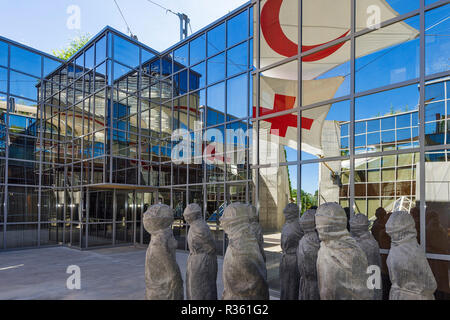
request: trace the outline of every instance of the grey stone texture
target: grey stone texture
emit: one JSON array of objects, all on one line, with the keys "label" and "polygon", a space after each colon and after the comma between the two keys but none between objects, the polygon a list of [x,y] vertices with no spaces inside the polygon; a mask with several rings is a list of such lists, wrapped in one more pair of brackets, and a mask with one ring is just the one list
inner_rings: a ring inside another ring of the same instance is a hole
[{"label": "grey stone texture", "polygon": [[386,225],[386,231],[389,235],[391,239],[391,246],[389,254],[387,258],[387,263],[389,274],[392,284],[389,295],[389,300],[434,300],[434,295],[437,285],[431,269],[426,258],[424,250],[417,244],[417,234],[413,217],[406,211],[393,212]]},{"label": "grey stone texture", "polygon": [[145,230],[151,234],[151,240],[147,250],[145,268],[146,290],[146,296],[147,300],[183,300],[183,283],[180,270],[176,260],[176,254],[177,242],[173,235],[171,226],[174,219],[173,212],[168,205],[158,204],[150,207],[144,214],[143,221]]},{"label": "grey stone texture", "polygon": [[189,229],[187,239],[190,253],[187,261],[186,280],[186,300],[217,300],[217,284],[216,286],[218,268],[215,243],[211,231],[203,218],[200,206],[197,204],[189,204],[186,208],[183,215],[186,221],[189,225]]},{"label": "grey stone texture", "polygon": [[299,271],[297,261],[297,250],[300,239],[304,236],[300,226],[299,219],[299,206],[293,203],[289,203],[285,208],[283,212],[285,216],[285,223],[282,229],[281,236],[281,246],[282,252],[279,269],[280,285],[280,300],[298,300],[300,279]]},{"label": "grey stone texture", "polygon": [[248,205],[248,212],[250,224],[250,229],[255,235],[259,245],[261,254],[265,262],[266,262],[266,256],[264,250],[264,240],[263,235],[262,228],[258,220],[258,217],[256,207],[252,205]]},{"label": "grey stone texture", "polygon": [[223,228],[229,238],[229,243],[225,255],[223,265],[223,283],[224,287],[223,300],[265,300],[269,299],[269,291],[267,281],[267,270],[256,238],[250,229],[250,224],[247,205],[239,203],[233,203],[225,209],[220,221]]},{"label": "grey stone texture", "polygon": [[300,225],[304,235],[299,242],[297,253],[297,260],[300,278],[299,296],[299,300],[320,300],[317,273],[317,259],[320,246],[320,241],[316,230],[315,217],[316,210],[310,209],[305,212],[300,219]]},{"label": "grey stone texture", "polygon": [[339,204],[335,203],[324,203],[316,210],[316,227],[321,242],[317,262],[318,281],[321,300],[372,300],[373,294],[368,288],[367,283],[368,275],[366,274],[368,265],[367,259],[364,252],[350,235],[347,229],[347,217],[345,212]]},{"label": "grey stone texture", "polygon": [[[355,214],[350,221],[350,232],[352,237],[353,237],[364,252],[368,261],[368,266],[374,265],[378,267],[381,272],[381,259],[380,251],[378,243],[373,236],[369,230],[369,222],[367,216],[363,214]],[[373,293],[373,300],[381,300],[382,296],[381,279],[379,279],[380,285],[380,289],[372,289]]]}]

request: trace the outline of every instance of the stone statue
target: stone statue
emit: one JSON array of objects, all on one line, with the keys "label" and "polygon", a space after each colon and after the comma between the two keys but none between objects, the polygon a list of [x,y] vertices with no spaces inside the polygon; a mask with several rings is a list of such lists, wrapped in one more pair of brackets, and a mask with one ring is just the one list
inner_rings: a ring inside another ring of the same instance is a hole
[{"label": "stone statue", "polygon": [[299,296],[299,300],[320,300],[317,273],[317,258],[320,245],[320,241],[316,231],[315,216],[316,210],[310,209],[304,213],[300,219],[300,225],[304,235],[299,242],[297,253],[297,260],[300,279]]},{"label": "stone statue", "polygon": [[239,203],[234,203],[226,207],[222,216],[220,222],[229,239],[229,244],[226,251],[223,264],[223,283],[224,287],[223,300],[269,300],[269,291],[267,281],[267,272],[265,264],[261,254],[259,246],[255,236],[250,229],[250,224],[246,205]]},{"label": "stone statue", "polygon": [[264,250],[264,241],[263,234],[261,226],[258,221],[258,217],[256,207],[252,205],[248,205],[248,212],[250,224],[250,229],[255,235],[259,245],[262,256],[264,260],[264,262],[266,262],[266,258]]},{"label": "stone statue", "polygon": [[[366,255],[368,261],[368,265],[370,266],[374,265],[378,267],[381,272],[381,259],[380,251],[378,243],[368,229],[369,223],[367,216],[363,214],[358,214],[354,215],[350,221],[350,229],[351,235],[356,241]],[[373,300],[382,300],[381,277],[381,273],[380,274],[380,279],[378,279],[380,284],[380,289],[373,289]]]},{"label": "stone statue", "polygon": [[386,231],[391,238],[391,248],[387,260],[387,265],[389,270],[389,274],[392,284],[389,296],[389,300],[434,300],[434,293],[437,287],[436,281],[426,258],[424,250],[417,244],[415,224],[413,217],[406,211],[393,212],[386,225]]},{"label": "stone statue", "polygon": [[190,252],[187,263],[186,278],[186,300],[217,300],[217,273],[218,269],[215,243],[209,228],[202,216],[201,209],[198,204],[191,204],[186,207],[183,215],[186,221],[190,225],[187,239]]},{"label": "stone statue", "polygon": [[345,212],[339,204],[335,203],[324,203],[316,210],[316,227],[321,242],[317,262],[318,283],[321,300],[370,300],[374,297],[367,285],[368,275],[366,274],[368,266],[367,259],[364,252],[350,235],[347,229],[347,217]]},{"label": "stone statue", "polygon": [[175,251],[177,247],[177,242],[174,237],[171,226],[174,219],[172,211],[168,205],[158,204],[150,207],[144,214],[143,221],[145,229],[151,234],[151,240],[147,250],[145,267],[146,289],[146,296],[147,300],[183,300],[183,283],[179,266],[177,265]]},{"label": "stone statue", "polygon": [[303,235],[299,221],[299,209],[297,205],[293,203],[289,203],[286,207],[283,212],[285,216],[285,223],[282,229],[281,236],[281,245],[282,253],[279,270],[280,284],[280,300],[298,300],[300,279],[297,261],[297,249],[299,242]]}]

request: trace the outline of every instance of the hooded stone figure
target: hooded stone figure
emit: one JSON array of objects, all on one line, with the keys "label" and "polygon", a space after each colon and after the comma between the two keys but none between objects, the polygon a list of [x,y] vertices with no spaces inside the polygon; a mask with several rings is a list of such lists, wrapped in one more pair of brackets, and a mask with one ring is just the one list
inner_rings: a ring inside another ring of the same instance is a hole
[{"label": "hooded stone figure", "polygon": [[167,205],[159,204],[150,207],[144,214],[143,221],[145,229],[151,234],[151,240],[146,253],[145,273],[146,283],[146,298],[149,300],[183,300],[183,284],[180,270],[176,260],[175,251],[177,246],[177,242],[174,237],[171,227],[174,218],[172,210]]},{"label": "hooded stone figure", "polygon": [[267,281],[267,272],[265,264],[261,254],[259,246],[255,236],[250,229],[250,224],[246,205],[239,203],[233,203],[227,206],[220,220],[221,225],[229,238],[229,243],[225,255],[223,265],[223,286],[224,284],[223,300],[269,300],[269,291]]},{"label": "hooded stone figure", "polygon": [[379,238],[380,230],[384,228],[384,224],[382,222],[386,215],[387,214],[384,208],[380,207],[378,208],[377,208],[375,213],[376,219],[373,224],[371,230],[371,232],[376,241],[379,242]]},{"label": "hooded stone figure", "polygon": [[303,236],[299,221],[299,209],[297,205],[293,203],[289,203],[283,211],[285,216],[286,221],[282,229],[281,236],[281,245],[282,253],[279,270],[280,282],[280,300],[298,300],[299,294],[299,287],[300,279],[297,261],[297,250],[300,240]]},{"label": "hooded stone figure", "polygon": [[191,204],[186,207],[183,215],[186,221],[190,225],[187,239],[190,252],[187,263],[186,278],[186,300],[217,300],[217,273],[218,269],[215,243],[209,228],[202,216],[201,209],[198,204]]},{"label": "hooded stone figure", "polygon": [[366,255],[356,242],[350,235],[347,229],[347,217],[345,212],[339,204],[335,203],[325,203],[319,207],[316,213],[316,226],[321,242],[317,262],[318,283],[321,300],[371,300],[373,296],[372,292],[368,289],[367,282],[368,277],[366,273],[368,266]]},{"label": "hooded stone figure", "polygon": [[389,300],[434,300],[434,295],[437,285],[431,269],[426,258],[424,250],[417,244],[415,224],[413,217],[407,211],[398,211],[391,214],[386,226],[386,231],[391,238],[391,248],[387,260],[387,265],[389,270],[389,274],[392,284],[389,296]]},{"label": "hooded stone figure", "polygon": [[255,235],[259,245],[262,256],[264,260],[264,262],[266,262],[266,258],[264,250],[264,241],[263,234],[261,226],[258,221],[258,217],[256,207],[252,205],[248,205],[248,212],[250,224],[250,229]]},{"label": "hooded stone figure", "polygon": [[317,258],[320,245],[320,241],[316,231],[315,216],[316,210],[312,210],[310,209],[305,212],[300,219],[300,226],[304,233],[304,235],[299,242],[297,253],[297,260],[300,278],[299,296],[299,300],[320,300],[319,290],[317,276]]},{"label": "hooded stone figure", "polygon": [[[350,229],[351,235],[362,249],[366,255],[368,262],[368,266],[377,266],[381,272],[381,258],[380,251],[378,243],[368,229],[369,223],[367,216],[363,214],[356,214],[350,221]],[[374,300],[382,300],[381,278],[378,279],[380,286],[379,290],[378,288],[373,289],[373,296]]]}]

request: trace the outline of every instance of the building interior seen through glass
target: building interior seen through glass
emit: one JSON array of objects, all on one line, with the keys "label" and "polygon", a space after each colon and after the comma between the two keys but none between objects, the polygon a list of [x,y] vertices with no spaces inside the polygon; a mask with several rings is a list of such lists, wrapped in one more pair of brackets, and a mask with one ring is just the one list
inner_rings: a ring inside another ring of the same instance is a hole
[{"label": "building interior seen through glass", "polygon": [[367,215],[384,256],[388,255],[390,242],[385,242],[384,226],[392,211],[405,210],[416,220],[417,238],[425,250],[438,285],[437,299],[449,299],[450,141],[449,115],[450,97],[450,75],[449,4],[444,1],[394,0],[313,0],[293,1],[251,1],[165,51],[159,52],[109,27],[105,28],[69,60],[64,61],[4,38],[0,38],[0,197],[5,205],[0,207],[0,250],[53,245],[66,245],[78,249],[125,244],[148,244],[150,237],[141,224],[143,214],[152,204],[163,203],[173,208],[175,219],[173,230],[180,250],[188,250],[186,238],[189,227],[182,216],[188,203],[198,203],[213,234],[219,255],[224,255],[228,241],[219,220],[226,206],[235,201],[256,205],[264,235],[269,286],[279,290],[280,237],[284,221],[283,210],[288,203],[298,203],[301,212],[327,202],[337,202],[349,212]]}]

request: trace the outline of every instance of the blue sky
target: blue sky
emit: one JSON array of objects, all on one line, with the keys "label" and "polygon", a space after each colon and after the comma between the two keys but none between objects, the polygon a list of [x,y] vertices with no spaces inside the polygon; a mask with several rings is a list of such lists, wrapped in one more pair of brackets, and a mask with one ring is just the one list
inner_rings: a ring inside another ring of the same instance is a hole
[{"label": "blue sky", "polygon": [[[82,34],[89,33],[92,37],[108,25],[127,34],[127,29],[113,0],[20,0],[10,1],[2,0],[2,19],[0,19],[0,34],[5,37],[30,46],[39,50],[50,53],[55,49],[64,48],[70,40]],[[137,35],[141,42],[159,51],[166,49],[179,41],[179,18],[150,3],[146,0],[117,0],[127,21],[133,33]],[[185,12],[190,18],[193,33],[247,2],[246,0],[229,0],[223,1],[201,0],[156,0],[154,1],[175,12]],[[71,30],[67,28],[67,21],[70,16],[66,10],[72,5],[77,5],[81,10],[81,30]]]}]

